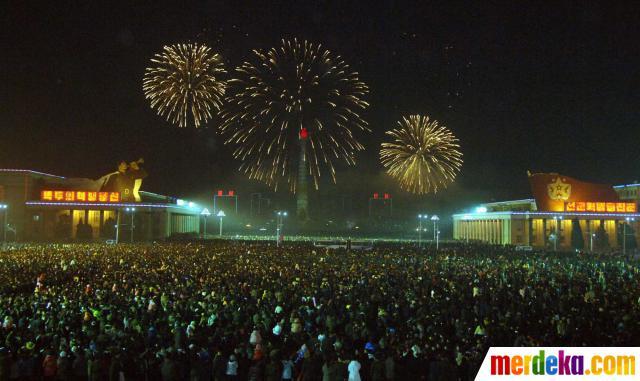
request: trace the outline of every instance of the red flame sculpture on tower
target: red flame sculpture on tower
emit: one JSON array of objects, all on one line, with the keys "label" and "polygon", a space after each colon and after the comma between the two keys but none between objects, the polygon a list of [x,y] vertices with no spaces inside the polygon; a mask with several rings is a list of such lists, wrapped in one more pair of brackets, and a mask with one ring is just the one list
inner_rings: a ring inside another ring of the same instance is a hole
[{"label": "red flame sculpture on tower", "polygon": [[299,219],[304,221],[308,219],[308,201],[307,178],[307,172],[308,170],[306,154],[306,144],[308,137],[308,130],[302,126],[299,132],[300,150],[300,154],[298,170],[296,207],[297,205],[297,215]]},{"label": "red flame sculpture on tower", "polygon": [[306,128],[301,128],[300,132],[299,133],[299,138],[302,140],[306,140],[308,137],[308,132]]}]

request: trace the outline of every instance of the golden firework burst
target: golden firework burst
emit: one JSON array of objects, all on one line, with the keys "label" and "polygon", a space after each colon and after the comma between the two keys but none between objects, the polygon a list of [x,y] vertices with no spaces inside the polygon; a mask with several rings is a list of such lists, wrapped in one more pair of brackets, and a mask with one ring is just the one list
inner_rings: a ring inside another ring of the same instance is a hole
[{"label": "golden firework burst", "polygon": [[385,133],[392,138],[391,142],[382,143],[380,154],[381,161],[388,174],[398,181],[401,188],[411,193],[422,194],[431,192],[435,193],[440,189],[445,188],[454,181],[461,168],[463,161],[458,140],[449,129],[443,126],[439,126],[437,121],[431,120],[426,116],[412,115],[398,120],[398,127]]},{"label": "golden firework burst", "polygon": [[226,83],[223,77],[225,70],[221,56],[213,51],[206,45],[195,43],[187,43],[165,46],[162,52],[154,56],[151,60],[153,66],[146,69],[143,80],[143,89],[146,98],[150,100],[151,108],[168,121],[181,127],[192,126],[199,127],[212,117],[212,113],[220,109],[225,93]]},{"label": "golden firework burst", "polygon": [[335,182],[335,166],[339,160],[353,166],[356,152],[364,149],[354,134],[353,130],[368,131],[367,123],[359,114],[369,106],[364,98],[368,93],[368,87],[342,59],[319,45],[295,39],[291,41],[283,40],[281,46],[266,51],[254,50],[252,58],[235,69],[235,78],[229,82],[228,98],[222,113],[223,119],[221,130],[226,142],[234,147],[234,157],[241,162],[240,169],[250,177],[277,187],[279,182],[286,182],[295,193],[295,178],[298,172],[306,171],[313,177],[316,189],[322,172],[328,171]]}]

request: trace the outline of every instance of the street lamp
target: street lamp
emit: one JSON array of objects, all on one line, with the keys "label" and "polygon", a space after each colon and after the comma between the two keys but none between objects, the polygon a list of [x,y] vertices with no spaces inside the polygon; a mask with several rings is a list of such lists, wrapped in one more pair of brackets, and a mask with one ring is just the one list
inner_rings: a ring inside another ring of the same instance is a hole
[{"label": "street lamp", "polygon": [[555,221],[555,227],[556,229],[554,241],[554,251],[557,251],[557,242],[559,238],[560,240],[561,230],[560,225],[563,217],[561,216],[554,216],[553,218]]},{"label": "street lamp", "polygon": [[439,219],[440,218],[436,215],[433,215],[431,218],[432,222],[433,220],[434,230],[434,241],[436,238],[437,233],[436,232]]},{"label": "street lamp", "polygon": [[433,220],[434,230],[434,239],[436,242],[436,249],[438,249],[439,243],[439,233],[440,233],[437,227],[439,219],[440,218],[436,215],[433,215],[431,218],[432,222]]},{"label": "street lamp", "polygon": [[204,223],[203,236],[205,240],[206,238],[207,230],[206,225],[207,227],[207,219],[211,214],[207,208],[204,208],[201,212],[200,214],[204,217]]},{"label": "street lamp", "polygon": [[115,243],[118,244],[119,242],[120,224],[121,214],[122,214],[120,209],[116,209],[116,215],[115,234]]},{"label": "street lamp", "polygon": [[626,217],[626,223],[623,224],[623,254],[626,255],[626,228],[627,224],[631,221],[634,221],[635,219],[631,217]]},{"label": "street lamp", "polygon": [[419,214],[418,217],[419,222],[418,229],[418,247],[421,247],[422,239],[422,230],[423,232],[422,223],[423,220],[427,220],[428,216],[427,214]]},{"label": "street lamp", "polygon": [[219,228],[219,236],[222,237],[223,225],[223,217],[227,216],[223,210],[221,210],[217,213],[217,217],[221,218],[220,219]]},{"label": "street lamp", "polygon": [[590,250],[593,254],[593,240],[596,235],[597,234],[593,233],[590,236]]},{"label": "street lamp", "polygon": [[282,240],[282,233],[281,235],[283,224],[283,219],[288,215],[287,211],[278,211],[276,212],[277,216],[276,231],[277,235],[276,237],[277,243],[277,247],[279,247]]},{"label": "street lamp", "polygon": [[134,217],[135,207],[126,207],[125,210],[127,212],[131,212],[131,219],[130,234],[130,238],[132,244],[133,242],[134,222]]}]

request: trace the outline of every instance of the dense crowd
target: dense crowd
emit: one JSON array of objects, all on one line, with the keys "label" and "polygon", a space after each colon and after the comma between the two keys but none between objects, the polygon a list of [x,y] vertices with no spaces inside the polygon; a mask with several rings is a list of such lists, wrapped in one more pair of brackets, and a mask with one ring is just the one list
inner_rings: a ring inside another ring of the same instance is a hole
[{"label": "dense crowd", "polygon": [[471,245],[449,246],[436,251],[394,244],[367,251],[329,250],[306,244],[280,246],[255,242],[221,242],[204,245],[189,244],[24,246],[0,253],[0,380],[323,380],[472,380],[489,346],[547,345],[552,346],[637,345],[640,334],[640,276],[638,262],[629,258],[534,252],[517,252],[509,248]]}]

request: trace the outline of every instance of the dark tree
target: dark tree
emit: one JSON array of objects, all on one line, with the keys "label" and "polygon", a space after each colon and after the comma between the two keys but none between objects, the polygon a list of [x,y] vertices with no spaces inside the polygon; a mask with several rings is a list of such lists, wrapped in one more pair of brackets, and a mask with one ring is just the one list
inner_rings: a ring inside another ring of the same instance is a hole
[{"label": "dark tree", "polygon": [[572,228],[571,243],[573,248],[579,250],[585,249],[584,248],[584,240],[581,227],[578,220],[572,220]]},{"label": "dark tree", "polygon": [[604,227],[604,222],[603,224],[602,220],[599,226],[596,230],[595,232],[594,243],[594,247],[599,251],[604,251],[610,248],[608,235]]}]

